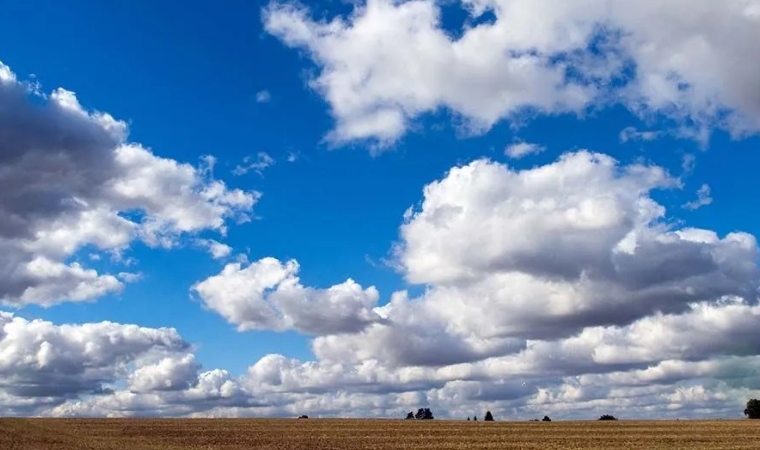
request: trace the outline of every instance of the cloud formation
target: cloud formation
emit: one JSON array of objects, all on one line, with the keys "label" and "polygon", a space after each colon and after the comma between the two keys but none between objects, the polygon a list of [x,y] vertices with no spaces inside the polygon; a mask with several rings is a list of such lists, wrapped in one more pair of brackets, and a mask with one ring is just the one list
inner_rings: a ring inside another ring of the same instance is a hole
[{"label": "cloud formation", "polygon": [[10,68],[0,63],[0,160],[0,276],[0,301],[12,305],[35,304],[50,305],[64,301],[82,301],[119,291],[130,277],[99,273],[78,260],[78,251],[85,249],[119,255],[135,241],[140,240],[151,246],[173,247],[183,235],[209,230],[225,234],[227,220],[244,220],[261,194],[228,188],[223,182],[213,179],[205,169],[157,156],[139,144],[128,141],[127,125],[106,113],[84,110],[73,93],[60,87],[47,95],[37,85],[18,80]]},{"label": "cloud formation", "polygon": [[[461,418],[489,408],[499,418],[523,419],[548,414],[564,418],[591,418],[608,412],[627,417],[738,416],[751,390],[760,388],[759,248],[754,236],[738,231],[724,235],[675,223],[654,197],[656,190],[681,189],[681,181],[659,166],[644,164],[623,165],[607,155],[580,149],[542,166],[522,170],[483,158],[455,167],[422,189],[422,200],[403,215],[393,255],[397,268],[418,293],[389,292],[387,302],[374,287],[364,288],[351,279],[327,288],[305,286],[298,277],[299,263],[270,257],[233,263],[191,287],[203,306],[243,332],[259,330],[294,331],[310,335],[314,361],[303,361],[272,353],[253,362],[244,373],[202,367],[191,346],[176,330],[115,323],[57,324],[0,312],[0,414],[11,415],[104,416],[391,416],[427,404],[439,417]],[[11,305],[90,299],[117,290],[136,274],[102,274],[77,260],[79,255],[119,254],[139,239],[152,246],[177,246],[185,235],[219,259],[230,255],[230,248],[221,242],[194,235],[208,229],[224,234],[228,220],[245,220],[260,194],[231,189],[211,176],[214,157],[197,167],[157,156],[144,147],[127,141],[125,125],[104,113],[85,111],[68,90],[44,96],[0,65],[0,101],[16,108],[14,114],[0,110],[0,212],[9,218],[0,225],[0,298]],[[436,7],[418,0],[393,5],[377,0],[370,4],[382,14],[404,12],[424,18]],[[583,94],[592,86],[557,88]],[[371,125],[374,113],[356,105]],[[468,2],[475,9],[492,3]],[[725,117],[740,118],[738,109]],[[684,160],[685,172],[694,162]]]},{"label": "cloud formation", "polygon": [[223,316],[240,330],[279,330],[294,329],[304,333],[318,334],[358,332],[381,318],[371,310],[377,303],[380,293],[373,287],[364,289],[351,279],[327,289],[316,289],[302,286],[297,276],[299,265],[294,259],[283,263],[274,258],[264,258],[245,267],[240,263],[231,263],[225,266],[221,273],[195,284],[192,290],[200,296],[205,306]]},{"label": "cloud formation", "polygon": [[369,0],[357,3],[349,15],[316,20],[324,14],[288,1],[274,1],[262,10],[265,29],[290,47],[304,50],[319,70],[309,85],[327,100],[337,124],[328,137],[335,142],[371,139],[385,145],[396,140],[423,114],[444,108],[463,119],[471,133],[487,130],[500,120],[508,120],[525,113],[581,113],[591,106],[620,102],[639,115],[661,115],[701,137],[715,126],[739,135],[760,131],[760,91],[754,77],[760,69],[760,51],[753,43],[760,40],[760,3],[754,0],[734,0],[718,3],[708,0],[670,2],[666,5],[654,0],[632,3],[619,0],[586,0],[563,2],[561,6],[550,0],[460,0],[459,5],[468,12],[470,21],[492,12],[496,20],[445,30],[441,23],[441,4],[432,0]]},{"label": "cloud formation", "polygon": [[383,305],[375,287],[363,288],[351,280],[325,289],[305,286],[298,279],[299,263],[271,258],[227,264],[221,272],[195,284],[192,289],[205,306],[241,330],[293,330],[311,335],[315,361],[302,361],[271,353],[254,362],[245,373],[234,375],[222,368],[202,368],[188,343],[172,329],[154,329],[109,322],[73,325],[28,320],[3,312],[0,321],[0,391],[4,414],[75,416],[290,416],[303,413],[319,416],[397,416],[420,405],[429,405],[442,417],[463,417],[489,408],[499,417],[522,419],[548,414],[566,418],[586,418],[623,409],[627,417],[738,416],[750,389],[760,387],[760,369],[757,243],[753,236],[738,231],[721,237],[709,230],[675,227],[651,195],[657,189],[681,189],[680,181],[658,166],[635,164],[623,166],[609,156],[584,150],[566,154],[547,165],[521,170],[483,158],[455,168],[424,188],[422,201],[404,215],[395,252],[397,265],[409,282],[427,288],[417,296],[398,291]]},{"label": "cloud formation", "polygon": [[[142,357],[132,372],[120,373],[127,387],[102,394],[87,394],[34,406],[43,415],[137,415],[246,416],[274,415],[395,416],[421,405],[430,405],[440,417],[464,417],[488,408],[501,418],[524,419],[546,414],[563,418],[593,418],[604,412],[631,417],[738,417],[751,389],[760,388],[760,307],[758,303],[758,246],[753,236],[738,231],[722,237],[709,230],[672,227],[664,208],[650,197],[654,189],[680,189],[679,181],[657,166],[635,164],[623,166],[607,155],[578,150],[544,166],[521,170],[484,159],[457,167],[425,187],[423,201],[405,214],[396,251],[397,263],[410,282],[427,286],[418,297],[396,291],[388,303],[378,306],[379,294],[374,288],[363,289],[350,280],[324,290],[300,285],[297,262],[265,258],[249,264],[234,263],[193,287],[206,306],[243,331],[292,329],[311,334],[315,361],[302,361],[275,354],[266,355],[237,377],[222,369],[203,370],[183,345],[156,351],[160,356]],[[6,393],[14,406],[21,400]]]},{"label": "cloud formation", "polygon": [[683,207],[690,210],[695,210],[708,205],[712,204],[711,189],[708,184],[703,184],[697,191],[697,197],[695,200],[685,203]]},{"label": "cloud formation", "polygon": [[275,160],[266,152],[258,152],[255,158],[251,156],[244,157],[242,164],[237,165],[232,171],[233,175],[244,175],[251,171],[256,172],[259,176],[263,175],[263,171],[274,164],[275,164]]},{"label": "cloud formation", "polygon": [[529,155],[539,153],[545,150],[545,147],[534,143],[522,142],[518,142],[508,146],[504,151],[505,155],[513,159],[519,159]]}]

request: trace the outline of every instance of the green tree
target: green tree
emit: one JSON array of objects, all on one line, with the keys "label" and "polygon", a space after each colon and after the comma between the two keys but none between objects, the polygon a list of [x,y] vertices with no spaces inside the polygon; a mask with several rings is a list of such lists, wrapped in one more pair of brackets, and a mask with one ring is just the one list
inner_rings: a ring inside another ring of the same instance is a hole
[{"label": "green tree", "polygon": [[492,414],[489,409],[489,411],[486,412],[484,419],[484,421],[494,421],[493,415]]},{"label": "green tree", "polygon": [[760,419],[760,400],[756,399],[751,399],[746,403],[746,408],[743,413],[750,419]]}]

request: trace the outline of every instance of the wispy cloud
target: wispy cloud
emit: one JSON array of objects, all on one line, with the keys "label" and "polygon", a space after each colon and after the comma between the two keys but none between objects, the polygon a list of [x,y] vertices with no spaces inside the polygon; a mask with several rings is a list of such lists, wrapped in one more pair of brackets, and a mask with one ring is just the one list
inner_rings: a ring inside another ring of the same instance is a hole
[{"label": "wispy cloud", "polygon": [[252,156],[246,156],[243,160],[242,164],[237,165],[232,171],[233,175],[238,175],[238,176],[246,174],[251,171],[253,171],[262,176],[264,170],[276,163],[275,161],[267,152],[258,152],[255,158]]},{"label": "wispy cloud", "polygon": [[257,91],[255,98],[258,103],[267,103],[272,100],[271,99],[271,95],[269,91],[267,90],[262,90],[258,92]]},{"label": "wispy cloud", "polygon": [[696,157],[692,154],[685,154],[682,159],[682,165],[683,175],[690,175],[693,171],[696,165]]},{"label": "wispy cloud", "polygon": [[661,132],[657,131],[641,131],[633,127],[627,127],[620,132],[619,137],[620,141],[624,143],[631,141],[651,141],[656,139],[661,136]]},{"label": "wispy cloud", "polygon": [[697,199],[693,201],[687,203],[683,205],[683,208],[691,210],[695,210],[704,206],[711,204],[713,200],[711,196],[711,189],[708,184],[703,184],[697,192]]},{"label": "wispy cloud", "polygon": [[515,159],[519,159],[531,154],[536,154],[541,152],[545,150],[545,147],[538,144],[525,142],[516,142],[505,149],[504,153],[509,157]]}]

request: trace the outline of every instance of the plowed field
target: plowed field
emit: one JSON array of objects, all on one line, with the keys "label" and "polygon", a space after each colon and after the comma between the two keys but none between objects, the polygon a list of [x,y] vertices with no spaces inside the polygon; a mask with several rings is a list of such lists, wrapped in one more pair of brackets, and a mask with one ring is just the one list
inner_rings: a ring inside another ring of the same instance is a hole
[{"label": "plowed field", "polygon": [[99,450],[103,449],[136,450],[224,449],[229,450],[256,449],[350,450],[381,449],[447,450],[452,449],[673,449],[760,449],[760,421],[738,420],[712,421],[686,421],[550,422],[499,422],[371,420],[265,419],[0,419],[0,450]]}]

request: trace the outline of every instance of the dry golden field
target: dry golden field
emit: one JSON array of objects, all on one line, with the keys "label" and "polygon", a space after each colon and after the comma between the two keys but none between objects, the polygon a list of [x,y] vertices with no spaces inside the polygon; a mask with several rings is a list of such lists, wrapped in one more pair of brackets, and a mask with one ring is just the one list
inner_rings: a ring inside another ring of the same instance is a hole
[{"label": "dry golden field", "polygon": [[0,419],[0,450],[99,450],[104,449],[137,450],[221,449],[230,450],[255,449],[334,449],[338,450],[391,449],[440,450],[463,449],[599,449],[760,449],[760,421],[738,420],[712,421],[686,421],[550,422],[499,422],[372,420],[266,419]]}]

